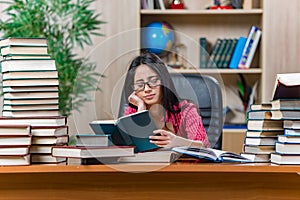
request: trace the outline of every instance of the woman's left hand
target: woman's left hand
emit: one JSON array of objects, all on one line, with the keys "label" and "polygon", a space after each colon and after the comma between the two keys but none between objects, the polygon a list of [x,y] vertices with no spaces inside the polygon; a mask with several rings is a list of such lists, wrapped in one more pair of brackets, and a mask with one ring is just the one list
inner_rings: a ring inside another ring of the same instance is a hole
[{"label": "woman's left hand", "polygon": [[154,131],[153,130],[154,135],[149,137],[151,143],[155,144],[160,147],[166,147],[168,148],[178,146],[178,139],[179,137],[172,133],[172,132],[161,129],[159,129]]}]

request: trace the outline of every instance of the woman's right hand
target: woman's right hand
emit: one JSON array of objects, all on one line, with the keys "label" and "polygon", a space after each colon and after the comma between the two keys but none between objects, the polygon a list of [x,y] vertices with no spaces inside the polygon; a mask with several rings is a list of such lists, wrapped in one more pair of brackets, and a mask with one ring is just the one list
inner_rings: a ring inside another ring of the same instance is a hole
[{"label": "woman's right hand", "polygon": [[146,108],[146,106],[143,100],[137,96],[135,92],[133,92],[128,98],[129,103],[133,104],[133,105],[137,106],[139,112],[140,111],[145,110]]}]

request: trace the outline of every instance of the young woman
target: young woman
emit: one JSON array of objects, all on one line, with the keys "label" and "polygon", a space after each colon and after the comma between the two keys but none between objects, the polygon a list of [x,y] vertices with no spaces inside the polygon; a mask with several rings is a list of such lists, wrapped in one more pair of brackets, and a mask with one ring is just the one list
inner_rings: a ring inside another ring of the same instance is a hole
[{"label": "young woman", "polygon": [[199,115],[196,105],[186,100],[179,99],[172,80],[165,64],[157,55],[150,53],[145,53],[133,59],[127,73],[125,83],[125,94],[128,101],[129,105],[124,112],[124,116],[135,112],[148,109],[158,128],[150,138],[151,142],[161,147],[191,146],[200,147],[210,147],[206,132],[202,123],[202,119]]}]

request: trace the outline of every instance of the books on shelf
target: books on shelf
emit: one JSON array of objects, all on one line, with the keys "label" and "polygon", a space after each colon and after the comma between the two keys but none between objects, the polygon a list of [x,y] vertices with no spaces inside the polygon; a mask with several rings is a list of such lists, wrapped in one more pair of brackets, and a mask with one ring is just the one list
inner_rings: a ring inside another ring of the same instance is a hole
[{"label": "books on shelf", "polygon": [[229,66],[230,69],[238,69],[238,65],[240,60],[241,59],[243,50],[246,43],[247,38],[245,37],[239,37],[239,38],[233,52],[233,54],[230,61]]},{"label": "books on shelf", "polygon": [[293,135],[295,136],[287,135],[278,135],[278,142],[283,143],[299,143],[300,145],[300,134],[299,136]]},{"label": "books on shelf", "polygon": [[20,125],[24,124],[34,126],[57,126],[66,125],[67,123],[67,117],[65,116],[34,116],[30,117],[26,116],[28,117],[0,117],[0,125]]},{"label": "books on shelf", "polygon": [[153,131],[157,129],[157,128],[148,110],[143,111],[134,113],[130,115],[124,116],[116,120],[99,120],[90,122],[90,125],[93,131],[97,134],[111,134],[112,143],[116,145],[123,145],[127,146],[134,145],[135,147],[135,152],[139,152],[146,151],[159,148],[158,146],[150,142],[149,137],[151,135],[153,135]]},{"label": "books on shelf", "polygon": [[8,37],[10,38],[5,38],[0,40],[0,47],[2,47],[12,45],[20,45],[37,46],[47,46],[48,44],[48,40],[45,38],[36,38],[18,37]]},{"label": "books on shelf", "polygon": [[282,99],[300,99],[300,73],[286,73],[284,74],[277,74],[273,91],[273,100]]},{"label": "books on shelf", "polygon": [[221,68],[231,68],[229,67],[230,63],[230,62],[233,56],[234,51],[238,41],[238,39],[234,38],[233,40],[232,38],[232,43],[231,43],[227,53],[226,52],[225,57],[223,63],[221,63]]},{"label": "books on shelf", "polygon": [[0,166],[15,166],[30,165],[31,161],[30,163],[30,156],[32,155],[28,154],[27,155],[23,155],[7,156],[0,156]]},{"label": "books on shelf", "polygon": [[271,161],[272,163],[281,165],[281,164],[285,165],[283,164],[290,165],[300,165],[300,154],[286,154],[276,153],[272,153],[271,156]]},{"label": "books on shelf", "polygon": [[76,137],[76,146],[86,146],[84,147],[93,146],[108,146],[109,144],[109,139],[110,135],[106,134],[77,134]]},{"label": "books on shelf", "polygon": [[113,157],[130,156],[134,156],[134,147],[132,146],[118,146],[88,147],[68,146],[53,146],[52,149],[52,156],[56,157],[85,158],[95,158],[100,157],[98,158],[107,157]]},{"label": "books on shelf", "polygon": [[248,34],[246,42],[243,49],[241,58],[239,62],[238,67],[240,69],[245,69],[250,68],[251,63],[259,41],[260,39],[261,34],[261,30],[257,27],[256,26],[252,26]]},{"label": "books on shelf", "polygon": [[34,71],[51,71],[56,70],[56,66],[55,61],[54,59],[45,59],[37,60],[39,59],[31,60],[33,59],[30,59],[26,60],[4,60],[1,62],[2,72],[15,72]]},{"label": "books on shelf", "polygon": [[206,37],[201,37],[199,38],[200,54],[200,66],[198,67],[202,68],[206,68],[207,66],[208,55],[207,48],[207,41]]},{"label": "books on shelf", "polygon": [[9,54],[43,54],[48,55],[48,50],[47,45],[42,46],[38,46],[20,45],[9,45],[7,46],[1,47],[1,52],[2,56],[5,56]]},{"label": "books on shelf", "polygon": [[156,151],[155,151],[135,153],[134,156],[128,157],[121,157],[119,161],[121,163],[170,163],[176,161],[180,156],[181,155],[171,150],[158,150]]},{"label": "books on shelf", "polygon": [[187,147],[174,147],[172,150],[180,154],[186,155],[194,157],[201,159],[209,160],[215,162],[250,162],[250,160],[238,154],[233,153],[231,152],[225,151],[209,148],[205,148]]}]

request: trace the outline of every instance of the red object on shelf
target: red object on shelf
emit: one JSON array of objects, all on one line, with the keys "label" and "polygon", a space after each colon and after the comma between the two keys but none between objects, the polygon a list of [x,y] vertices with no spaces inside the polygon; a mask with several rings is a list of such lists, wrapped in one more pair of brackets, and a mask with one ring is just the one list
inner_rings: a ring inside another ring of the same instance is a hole
[{"label": "red object on shelf", "polygon": [[173,1],[170,5],[170,9],[184,9],[184,4],[182,0],[173,0]]},{"label": "red object on shelf", "polygon": [[229,9],[235,9],[231,6],[212,6],[208,9],[216,10]]}]

